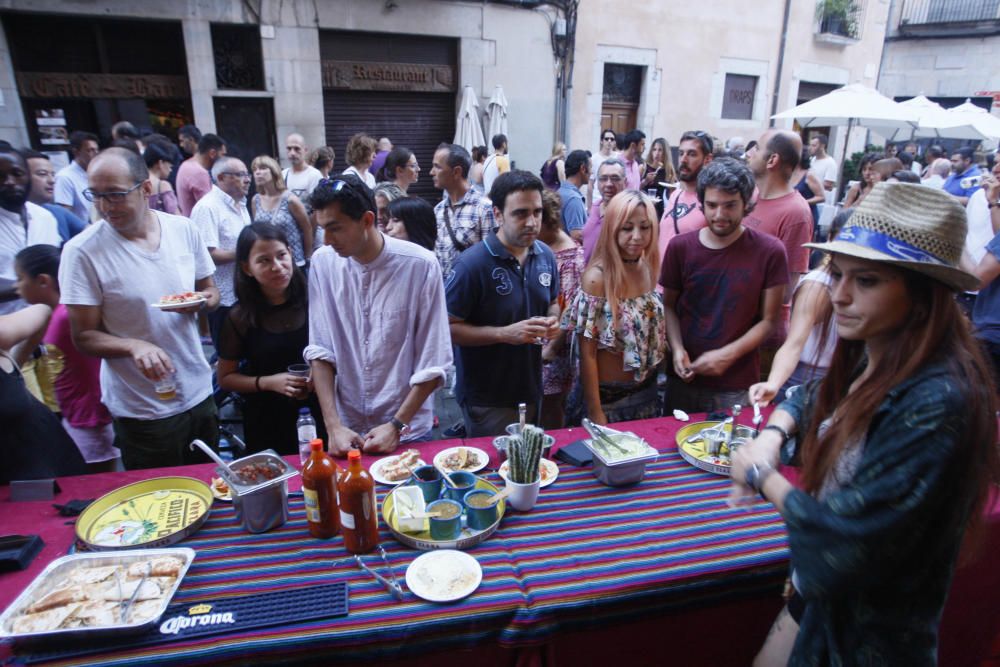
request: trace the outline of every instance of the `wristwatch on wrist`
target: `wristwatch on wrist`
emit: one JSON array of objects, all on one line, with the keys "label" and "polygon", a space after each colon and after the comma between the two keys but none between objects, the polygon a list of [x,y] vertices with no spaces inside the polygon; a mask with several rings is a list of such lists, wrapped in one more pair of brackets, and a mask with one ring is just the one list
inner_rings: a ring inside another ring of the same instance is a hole
[{"label": "wristwatch on wrist", "polygon": [[776,424],[769,424],[762,429],[762,431],[770,430],[779,433],[782,439],[781,446],[783,448],[790,438],[791,437],[787,430],[780,426]]},{"label": "wristwatch on wrist", "polygon": [[745,484],[751,488],[763,497],[762,487],[767,477],[776,471],[769,463],[758,463],[754,462],[746,469]]},{"label": "wristwatch on wrist", "polygon": [[993,208],[1000,208],[1000,201],[995,201],[997,202],[992,202],[988,203],[988,208],[992,209]]},{"label": "wristwatch on wrist", "polygon": [[398,419],[395,416],[391,418],[390,422],[397,431],[400,437],[403,437],[409,434],[410,430],[409,425],[405,423]]}]

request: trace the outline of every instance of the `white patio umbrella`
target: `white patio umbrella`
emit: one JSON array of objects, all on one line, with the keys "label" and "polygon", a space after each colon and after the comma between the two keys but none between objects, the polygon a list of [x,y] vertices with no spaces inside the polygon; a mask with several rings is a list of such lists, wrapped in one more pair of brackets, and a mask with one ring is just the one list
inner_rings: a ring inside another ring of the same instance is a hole
[{"label": "white patio umbrella", "polygon": [[932,101],[923,95],[919,95],[911,99],[900,102],[901,105],[916,111],[919,118],[919,127],[912,133],[910,138],[944,138],[978,140],[986,138],[972,123],[961,123],[961,119],[950,113],[940,105]]},{"label": "white patio umbrella", "polygon": [[457,120],[456,131],[453,143],[462,146],[471,152],[473,147],[485,143],[479,116],[479,108],[478,97],[474,89],[468,85],[463,88],[462,100]]},{"label": "white patio umbrella", "polygon": [[918,116],[916,112],[882,95],[876,89],[860,84],[850,84],[773,116],[774,119],[794,119],[803,127],[847,126],[840,164],[842,169],[846,155],[848,138],[852,128],[858,126],[866,128],[891,139],[901,132],[908,134],[918,127]]},{"label": "white patio umbrella", "polygon": [[[500,134],[508,135],[508,125],[507,112],[508,102],[505,96],[501,85],[497,83],[487,105],[488,121],[488,131],[486,137],[487,140],[491,141],[493,136]],[[495,151],[490,143],[488,147],[490,155]]]},{"label": "white patio umbrella", "polygon": [[982,134],[981,138],[1000,139],[1000,119],[984,109],[973,104],[968,99],[963,104],[946,110],[947,114],[961,123],[971,125]]}]

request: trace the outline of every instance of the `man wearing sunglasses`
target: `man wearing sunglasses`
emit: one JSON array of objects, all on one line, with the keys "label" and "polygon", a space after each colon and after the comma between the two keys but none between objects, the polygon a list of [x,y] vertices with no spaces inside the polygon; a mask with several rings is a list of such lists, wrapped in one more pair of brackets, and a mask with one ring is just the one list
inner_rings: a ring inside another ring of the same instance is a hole
[{"label": "man wearing sunglasses", "polygon": [[352,447],[369,453],[390,453],[402,442],[429,440],[433,422],[433,391],[442,384],[453,361],[441,269],[434,253],[413,243],[388,237],[375,228],[376,208],[372,191],[354,174],[319,181],[310,200],[326,245],[313,254],[309,280],[309,344],[302,355],[311,364],[314,384],[329,438],[330,453],[345,457]]},{"label": "man wearing sunglasses", "polygon": [[[186,218],[151,210],[147,201],[153,190],[145,162],[137,153],[121,148],[110,148],[94,159],[88,170],[89,188],[84,192],[102,218],[69,241],[64,248],[59,274],[62,302],[67,307],[74,343],[83,354],[102,358],[101,398],[112,414],[116,439],[126,469],[181,465],[206,460],[203,455],[190,452],[189,443],[198,438],[216,448],[218,441],[218,419],[212,395],[211,371],[201,347],[195,312],[217,307],[219,295],[213,281],[214,265],[194,224]],[[164,296],[192,292],[191,304],[165,309],[155,307]],[[158,381],[173,379],[173,391],[160,395],[155,389]]]}]

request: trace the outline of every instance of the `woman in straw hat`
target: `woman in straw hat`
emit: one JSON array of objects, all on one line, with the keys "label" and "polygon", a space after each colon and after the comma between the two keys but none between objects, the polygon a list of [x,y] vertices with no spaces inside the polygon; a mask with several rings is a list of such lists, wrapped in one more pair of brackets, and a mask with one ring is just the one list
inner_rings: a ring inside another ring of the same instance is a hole
[{"label": "woman in straw hat", "polygon": [[[733,457],[731,503],[749,502],[756,492],[774,504],[787,523],[793,592],[769,634],[755,664],[868,664],[931,665],[936,663],[938,625],[965,528],[979,517],[999,474],[993,383],[985,360],[952,296],[955,291],[977,288],[977,280],[957,267],[966,234],[965,210],[944,192],[914,184],[880,183],[874,187],[833,242],[808,245],[831,253],[831,299],[839,340],[826,378],[803,385],[771,415],[767,428]],[[802,466],[797,487],[776,470],[780,460]]]}]

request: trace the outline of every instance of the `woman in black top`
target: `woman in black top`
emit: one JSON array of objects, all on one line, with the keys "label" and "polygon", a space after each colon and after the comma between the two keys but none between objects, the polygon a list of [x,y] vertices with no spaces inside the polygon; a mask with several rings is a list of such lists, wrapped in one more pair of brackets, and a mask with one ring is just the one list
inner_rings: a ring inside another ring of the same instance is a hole
[{"label": "woman in black top", "polygon": [[225,321],[220,335],[218,373],[219,386],[226,390],[239,392],[245,398],[244,433],[249,453],[271,448],[282,454],[293,454],[298,451],[296,425],[299,409],[308,407],[316,422],[319,437],[325,438],[322,416],[310,382],[287,372],[288,366],[303,363],[303,351],[308,343],[307,290],[305,276],[294,263],[285,234],[280,228],[264,223],[255,223],[243,229],[237,241],[236,260],[239,268],[234,280],[238,302]]}]

